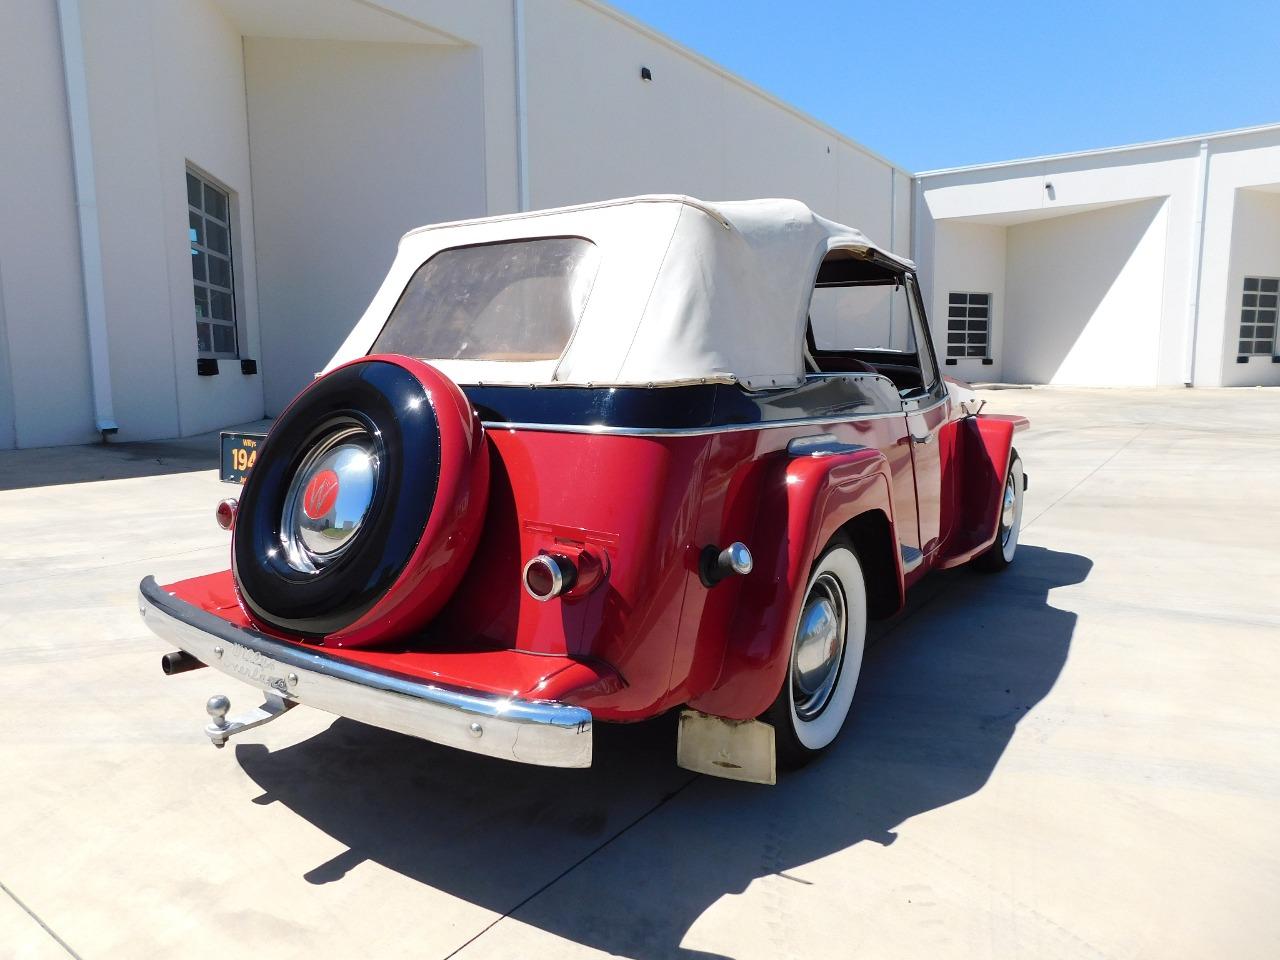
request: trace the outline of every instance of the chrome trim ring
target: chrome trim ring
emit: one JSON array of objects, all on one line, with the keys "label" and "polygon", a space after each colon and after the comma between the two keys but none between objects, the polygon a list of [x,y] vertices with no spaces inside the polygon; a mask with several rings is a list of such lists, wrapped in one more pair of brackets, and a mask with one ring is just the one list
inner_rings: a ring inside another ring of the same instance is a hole
[{"label": "chrome trim ring", "polygon": [[1008,473],[1004,488],[1000,524],[1000,535],[1002,547],[1007,547],[1015,525],[1017,514],[1017,499],[1016,478],[1014,472],[1011,468]]},{"label": "chrome trim ring", "polygon": [[301,572],[315,573],[342,555],[356,539],[373,501],[380,473],[380,458],[377,439],[361,425],[346,424],[317,442],[296,471],[285,496],[280,529],[281,543],[290,566]]},{"label": "chrome trim ring", "polygon": [[250,628],[239,628],[163,590],[151,576],[139,584],[138,608],[148,628],[168,645],[183,650],[213,668],[286,699],[375,726],[479,754],[536,765],[562,767],[589,767],[592,759],[592,714],[585,708],[554,702],[522,699],[446,685],[357,664],[318,650],[271,638]]},{"label": "chrome trim ring", "polygon": [[[561,595],[572,588],[576,579],[576,569],[568,558],[560,555],[540,554],[527,561],[522,570],[522,582],[527,593],[534,599],[540,602],[545,602]],[[529,581],[529,572],[535,568],[543,568],[550,576],[550,590],[544,594],[535,591]]]},{"label": "chrome trim ring", "polygon": [[838,578],[832,572],[822,572],[813,583],[801,614],[794,643],[790,667],[792,695],[796,716],[802,721],[812,721],[821,714],[829,702],[836,685],[844,655],[848,627],[845,597]]},{"label": "chrome trim ring", "polygon": [[753,557],[748,547],[740,541],[734,541],[721,554],[721,559],[733,573],[742,576],[750,574],[753,569]]}]

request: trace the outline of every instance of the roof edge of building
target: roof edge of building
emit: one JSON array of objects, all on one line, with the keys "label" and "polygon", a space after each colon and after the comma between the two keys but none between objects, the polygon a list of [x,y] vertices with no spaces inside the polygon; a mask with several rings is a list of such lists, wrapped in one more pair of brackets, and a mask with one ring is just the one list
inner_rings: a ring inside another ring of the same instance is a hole
[{"label": "roof edge of building", "polygon": [[1002,161],[965,165],[918,172],[914,176],[916,180],[960,173],[999,169],[1055,161],[1095,156],[1101,156],[1162,147],[1211,141],[1268,132],[1280,132],[1280,123],[1270,123],[1207,133],[1141,142],[1110,147],[1097,148]]}]

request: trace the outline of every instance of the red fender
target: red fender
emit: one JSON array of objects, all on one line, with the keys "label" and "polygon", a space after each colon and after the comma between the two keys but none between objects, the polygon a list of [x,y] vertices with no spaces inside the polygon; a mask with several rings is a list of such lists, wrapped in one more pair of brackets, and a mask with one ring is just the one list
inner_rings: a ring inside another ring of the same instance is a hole
[{"label": "red fender", "polygon": [[960,462],[960,471],[956,507],[956,521],[944,553],[935,564],[940,569],[960,565],[989,548],[998,535],[1001,500],[1015,432],[1028,428],[1029,422],[1024,416],[980,415],[956,422],[956,446]]},{"label": "red fender", "polygon": [[[863,448],[831,456],[804,456],[784,461],[776,480],[770,479],[760,506],[760,518],[751,543],[756,544],[757,567],[742,581],[739,609],[729,633],[718,681],[708,692],[691,700],[689,706],[704,713],[739,720],[753,719],[763,713],[774,700],[786,675],[793,633],[813,563],[841,526],[867,511],[883,511],[896,545],[889,465],[879,450]],[[900,598],[904,590],[901,557],[894,549],[895,574]]]},{"label": "red fender", "polygon": [[479,540],[487,504],[489,485],[489,450],[479,416],[456,384],[428,363],[397,355],[373,355],[361,359],[391,361],[411,370],[423,384],[436,415],[440,435],[441,455],[435,505],[414,553],[389,591],[359,620],[328,639],[342,646],[368,646],[411,631],[434,616],[458,587]]}]

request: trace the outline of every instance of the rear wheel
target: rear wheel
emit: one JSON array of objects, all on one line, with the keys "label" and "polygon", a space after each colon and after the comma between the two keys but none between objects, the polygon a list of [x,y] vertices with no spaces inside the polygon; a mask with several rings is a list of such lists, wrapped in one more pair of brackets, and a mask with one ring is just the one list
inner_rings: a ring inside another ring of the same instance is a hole
[{"label": "rear wheel", "polygon": [[800,767],[828,748],[840,733],[849,712],[861,668],[866,639],[867,605],[865,581],[858,557],[846,540],[833,540],[814,565],[794,634],[787,673],[777,698],[764,717],[775,729],[775,743],[779,765],[788,768]]},{"label": "rear wheel", "polygon": [[1018,543],[1022,518],[1025,484],[1022,464],[1016,450],[1011,450],[1010,461],[1006,475],[1001,498],[999,527],[996,538],[991,547],[973,561],[975,568],[987,572],[998,572],[1008,567],[1014,558]]}]

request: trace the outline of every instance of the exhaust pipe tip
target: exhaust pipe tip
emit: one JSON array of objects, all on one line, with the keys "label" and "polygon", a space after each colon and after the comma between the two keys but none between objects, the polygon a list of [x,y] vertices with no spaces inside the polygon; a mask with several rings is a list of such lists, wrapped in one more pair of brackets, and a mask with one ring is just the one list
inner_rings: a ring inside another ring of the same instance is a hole
[{"label": "exhaust pipe tip", "polygon": [[185,651],[176,651],[164,655],[161,660],[161,667],[163,672],[167,677],[205,667],[206,664]]}]

